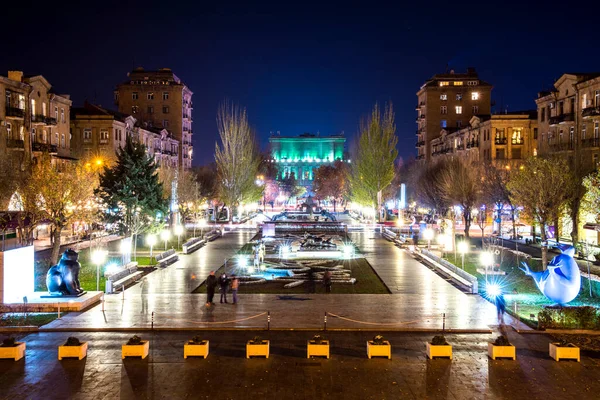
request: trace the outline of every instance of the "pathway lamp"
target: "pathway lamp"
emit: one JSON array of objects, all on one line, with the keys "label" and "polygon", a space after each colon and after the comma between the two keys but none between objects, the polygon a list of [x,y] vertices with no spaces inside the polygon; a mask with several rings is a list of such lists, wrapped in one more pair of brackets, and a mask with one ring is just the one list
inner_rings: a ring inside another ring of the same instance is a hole
[{"label": "pathway lamp", "polygon": [[97,284],[96,291],[99,291],[100,269],[100,265],[104,263],[106,259],[107,253],[107,251],[102,249],[98,249],[94,251],[93,251],[91,255],[92,263],[96,265],[97,269]]},{"label": "pathway lamp", "polygon": [[182,225],[176,225],[174,229],[174,231],[178,238],[178,249],[180,245],[180,238],[184,231],[184,229]]},{"label": "pathway lamp", "polygon": [[150,246],[150,262],[151,262],[153,255],[153,247],[156,243],[157,241],[157,239],[155,235],[148,235],[146,239],[147,244]]},{"label": "pathway lamp", "polygon": [[461,254],[462,258],[462,268],[464,271],[464,261],[465,255],[469,250],[469,246],[467,241],[462,241],[458,243],[457,248],[458,246],[458,250]]},{"label": "pathway lamp", "polygon": [[434,236],[434,232],[433,229],[429,228],[426,228],[423,233],[423,236],[426,241],[427,239],[428,245],[428,251],[430,248],[430,243]]},{"label": "pathway lamp", "polygon": [[488,267],[493,264],[494,260],[493,254],[489,251],[483,251],[480,256],[480,260],[485,269],[485,278],[486,284],[487,286],[488,278]]},{"label": "pathway lamp", "polygon": [[168,229],[167,231],[166,229],[161,232],[161,238],[164,242],[165,248],[164,248],[166,252],[167,246],[167,242],[170,237],[170,233]]}]

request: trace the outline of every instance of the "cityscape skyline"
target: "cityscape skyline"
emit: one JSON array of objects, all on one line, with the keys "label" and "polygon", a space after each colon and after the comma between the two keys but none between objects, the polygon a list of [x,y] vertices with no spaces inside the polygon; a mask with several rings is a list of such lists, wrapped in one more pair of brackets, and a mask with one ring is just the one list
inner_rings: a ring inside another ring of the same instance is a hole
[{"label": "cityscape skyline", "polygon": [[[561,21],[561,30],[572,34],[539,34],[540,22],[557,19],[555,11],[535,2],[528,4],[505,3],[502,9],[470,2],[451,6],[434,3],[427,11],[419,5],[339,9],[333,5],[313,6],[307,3],[300,10],[284,5],[193,5],[183,15],[180,9],[161,10],[161,29],[156,28],[157,9],[150,3],[144,8],[120,4],[118,14],[110,2],[93,16],[83,7],[72,7],[56,15],[57,30],[40,37],[35,30],[22,30],[22,40],[6,42],[0,71],[21,70],[27,75],[40,74],[47,78],[58,92],[70,94],[74,106],[81,106],[86,100],[114,110],[113,91],[134,68],[141,66],[148,70],[171,68],[194,92],[194,166],[212,162],[214,145],[218,138],[215,120],[218,105],[225,97],[246,107],[263,149],[272,131],[293,137],[306,132],[328,135],[344,132],[350,145],[358,129],[360,118],[369,112],[374,103],[393,102],[396,113],[399,155],[405,159],[417,154],[414,144],[416,93],[421,85],[435,74],[452,69],[462,73],[469,67],[475,67],[481,78],[493,85],[494,112],[534,109],[537,93],[548,88],[565,72],[593,72],[600,61],[600,55],[590,52],[586,41],[575,39],[593,36],[592,12],[577,19]],[[54,57],[38,57],[34,53],[22,53],[22,42],[37,41],[39,48],[62,48],[69,62],[57,62]],[[80,34],[81,25],[72,22],[84,19],[92,26],[101,26],[104,21],[111,21],[111,27],[101,34]],[[467,15],[474,11],[487,18],[456,23],[449,15]],[[40,5],[37,13],[31,16],[33,26],[41,22],[51,5]],[[555,57],[553,49],[569,48],[571,57]],[[19,20],[8,19],[7,30],[19,30]],[[11,4],[12,13],[26,12],[25,5]]]}]

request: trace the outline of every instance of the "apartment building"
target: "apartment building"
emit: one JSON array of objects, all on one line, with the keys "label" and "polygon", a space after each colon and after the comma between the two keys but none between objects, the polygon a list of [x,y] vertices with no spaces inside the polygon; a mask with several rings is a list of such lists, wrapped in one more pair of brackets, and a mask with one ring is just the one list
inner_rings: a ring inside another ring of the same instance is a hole
[{"label": "apartment building", "polygon": [[160,166],[177,167],[179,160],[179,142],[165,129],[143,126],[134,116],[106,109],[86,102],[83,107],[73,108],[71,124],[72,142],[72,151],[74,156],[88,160],[97,160],[98,163],[114,160],[118,149],[124,146],[128,136],[133,140],[145,145],[148,153],[155,158],[156,163]]},{"label": "apartment building", "polygon": [[468,68],[467,73],[456,73],[452,70],[448,73],[435,75],[423,84],[417,94],[417,129],[416,133],[417,139],[416,145],[418,152],[417,159],[427,161],[431,158],[432,152],[431,142],[442,135],[442,132],[451,132],[466,127],[473,116],[491,114],[491,95],[492,85],[480,79],[474,68]]},{"label": "apartment building", "polygon": [[537,154],[538,125],[536,110],[531,111],[508,112],[501,114],[473,116],[470,120],[468,126],[461,129],[443,129],[439,137],[431,141],[431,160],[443,158],[459,158],[468,162],[477,164],[488,163],[500,168],[508,168],[517,167],[526,158]]},{"label": "apartment building", "polygon": [[165,129],[179,144],[178,154],[179,158],[179,164],[185,168],[191,168],[193,153],[192,138],[193,134],[192,125],[192,112],[193,108],[192,99],[193,92],[168,68],[164,68],[154,71],[147,71],[142,68],[137,68],[128,74],[128,80],[118,85],[114,93],[115,103],[118,107],[119,112],[133,116],[142,124],[151,128]]},{"label": "apartment building", "polygon": [[540,92],[536,101],[538,111],[540,138],[537,151],[541,154],[552,154],[565,156],[571,164],[578,162],[583,172],[595,169],[599,163],[600,146],[600,73],[564,73],[554,84],[552,90]]},{"label": "apartment building", "polygon": [[9,71],[7,77],[0,76],[0,155],[22,166],[44,152],[50,153],[54,161],[71,159],[70,148],[70,135],[69,130],[71,101],[69,95],[59,95],[53,89],[51,84],[41,75],[31,76],[24,76],[22,71]]}]

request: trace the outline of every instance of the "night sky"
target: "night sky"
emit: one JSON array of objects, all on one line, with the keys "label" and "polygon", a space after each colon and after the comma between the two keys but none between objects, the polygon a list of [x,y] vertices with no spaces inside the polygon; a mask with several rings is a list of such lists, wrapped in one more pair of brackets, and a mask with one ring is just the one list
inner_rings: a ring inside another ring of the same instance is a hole
[{"label": "night sky", "polygon": [[279,1],[273,4],[225,1],[199,2],[191,6],[164,1],[128,5],[124,2],[81,2],[59,10],[56,2],[24,2],[3,6],[3,39],[0,74],[6,76],[8,69],[23,70],[26,75],[43,74],[59,93],[69,93],[76,107],[87,100],[113,108],[113,89],[133,67],[142,66],[147,69],[170,67],[193,91],[194,165],[211,162],[217,137],[215,115],[219,103],[226,97],[247,107],[251,123],[265,148],[271,131],[280,131],[282,135],[296,135],[307,132],[325,135],[343,133],[350,138],[356,134],[360,118],[369,112],[375,102],[392,101],[395,107],[400,156],[407,158],[415,155],[415,93],[426,79],[449,68],[463,73],[468,66],[476,67],[481,79],[491,82],[497,111],[532,109],[538,91],[549,88],[562,73],[600,71],[600,7],[597,2],[576,1],[571,8],[554,7],[551,2],[413,2],[409,4],[377,5],[381,2],[346,3],[326,6],[320,3]]}]

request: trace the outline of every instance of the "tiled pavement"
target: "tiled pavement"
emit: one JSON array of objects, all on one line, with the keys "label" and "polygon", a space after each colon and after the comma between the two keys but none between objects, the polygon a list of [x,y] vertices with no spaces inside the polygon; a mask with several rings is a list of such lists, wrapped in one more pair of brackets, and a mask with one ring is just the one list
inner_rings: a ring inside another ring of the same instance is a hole
[{"label": "tiled pavement", "polygon": [[[0,360],[0,399],[7,399],[177,399],[191,398],[226,399],[407,399],[597,399],[600,392],[600,360],[584,353],[581,363],[569,361],[556,362],[548,357],[548,337],[540,335],[519,335],[510,331],[510,340],[518,347],[517,360],[489,360],[486,354],[487,342],[493,338],[491,334],[447,335],[448,341],[453,345],[454,359],[426,360],[425,343],[432,335],[409,333],[389,333],[384,336],[392,342],[392,359],[366,359],[365,343],[373,334],[362,332],[259,332],[262,338],[271,340],[271,355],[269,359],[246,359],[244,345],[256,332],[234,331],[208,331],[199,334],[212,343],[208,359],[183,359],[183,343],[198,332],[142,332],[142,338],[150,340],[150,356],[146,359],[121,359],[120,346],[132,334],[114,333],[89,333],[78,335],[81,340],[89,341],[89,356],[83,360],[57,360],[57,346],[65,340],[69,333],[40,333],[27,336],[27,356],[19,362]],[[315,333],[319,333],[331,340],[331,359],[306,359],[306,341]]]}]

